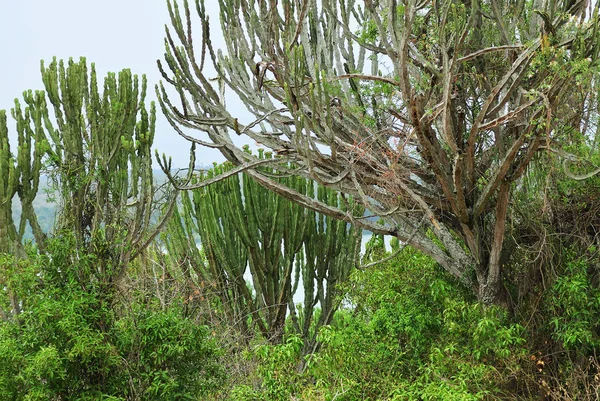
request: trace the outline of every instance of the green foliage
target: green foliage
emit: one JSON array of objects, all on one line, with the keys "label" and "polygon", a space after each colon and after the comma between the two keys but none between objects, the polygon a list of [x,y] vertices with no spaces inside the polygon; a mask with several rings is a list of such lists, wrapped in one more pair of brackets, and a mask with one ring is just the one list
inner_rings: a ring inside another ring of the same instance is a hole
[{"label": "green foliage", "polygon": [[560,343],[566,350],[574,350],[583,355],[587,355],[600,346],[600,290],[597,285],[593,285],[594,276],[597,272],[590,261],[583,256],[577,256],[574,252],[569,252],[566,257],[564,271],[547,293],[546,303],[550,317],[552,337]]},{"label": "green foliage", "polygon": [[301,351],[303,347],[303,340],[298,336],[292,335],[287,337],[284,343],[276,346],[263,345],[257,348],[255,353],[260,362],[258,369],[258,375],[262,380],[261,398],[265,400],[281,401],[288,400],[292,394],[297,393],[300,388],[300,379],[297,374],[296,370],[301,356]]},{"label": "green foliage", "polygon": [[256,401],[260,400],[269,401],[287,401],[293,396],[301,393],[308,385],[307,376],[298,373],[298,367],[302,359],[302,351],[304,344],[303,338],[293,334],[286,337],[282,343],[277,345],[267,344],[258,345],[250,352],[246,352],[246,358],[252,359],[259,364],[254,372],[256,385],[242,384],[234,387],[229,395],[229,399],[236,401]]},{"label": "green foliage", "polygon": [[185,318],[182,309],[175,304],[162,310],[155,303],[130,300],[126,308],[119,308],[120,301],[112,289],[99,281],[84,281],[80,273],[95,269],[95,260],[93,256],[72,259],[73,237],[66,236],[49,242],[47,255],[32,255],[27,259],[18,260],[4,253],[1,260],[1,281],[5,284],[0,293],[0,300],[4,306],[9,304],[10,293],[17,293],[22,301],[22,312],[11,319],[0,322],[0,399],[14,400],[103,399],[118,400],[133,399],[166,400],[196,399],[218,385],[223,373],[219,365],[216,344],[209,337],[207,329]]},{"label": "green foliage", "polygon": [[524,332],[520,325],[511,323],[505,310],[495,307],[484,307],[473,300],[429,258],[407,247],[397,258],[372,270],[355,272],[348,287],[349,293],[347,302],[355,308],[338,312],[332,324],[320,329],[319,340],[322,346],[320,351],[307,357],[306,371],[299,375],[293,367],[300,362],[294,336],[281,346],[260,348],[257,352],[262,361],[258,370],[261,384],[258,391],[243,386],[236,389],[236,399],[288,399],[291,395],[307,397],[318,395],[318,399],[333,400],[393,399],[398,400],[426,399],[473,400],[482,399],[501,392],[507,381],[507,373],[515,369],[526,354]]},{"label": "green foliage", "polygon": [[378,38],[379,34],[378,29],[375,23],[371,20],[368,20],[363,26],[360,31],[356,32],[359,39],[359,43],[374,44]]},{"label": "green foliage", "polygon": [[338,311],[331,325],[322,327],[319,333],[320,351],[306,356],[303,365],[300,350],[303,342],[298,337],[290,336],[280,345],[264,345],[252,350],[251,357],[258,363],[253,381],[235,387],[229,395],[232,400],[288,400],[294,398],[312,400],[475,400],[501,398],[515,376],[529,363],[523,326],[512,323],[506,311],[497,307],[486,307],[476,302],[471,295],[429,258],[411,248],[406,248],[399,256],[367,271],[355,271],[344,289],[348,291],[345,309]]},{"label": "green foliage", "polygon": [[116,323],[120,353],[127,356],[129,367],[128,375],[135,377],[135,390],[144,400],[169,400],[192,399],[205,394],[219,386],[223,377],[222,367],[217,363],[218,354],[215,342],[209,339],[207,327],[199,325],[183,316],[180,308],[174,307],[165,310],[161,310],[155,306],[150,308],[146,305],[137,304],[134,311]]}]

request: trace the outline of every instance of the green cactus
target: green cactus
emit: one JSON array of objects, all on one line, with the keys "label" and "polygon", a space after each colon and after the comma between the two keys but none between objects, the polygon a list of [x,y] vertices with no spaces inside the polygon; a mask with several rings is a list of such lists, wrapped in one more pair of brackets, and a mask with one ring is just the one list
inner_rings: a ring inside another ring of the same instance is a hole
[{"label": "green cactus", "polygon": [[[11,151],[8,132],[7,118],[5,110],[0,110],[0,252],[23,256],[22,240],[27,222],[30,225],[39,248],[43,249],[45,236],[38,223],[33,207],[33,202],[39,189],[40,171],[42,167],[42,160],[45,150],[45,145],[42,127],[42,115],[36,110],[45,107],[43,95],[32,96],[30,92],[25,92],[24,97],[28,106],[22,109],[19,101],[15,99],[15,106],[12,110],[12,116],[16,123],[18,145],[16,157]],[[18,226],[16,226],[12,216],[12,202],[16,194],[20,198],[22,211]]]},{"label": "green cactus", "polygon": [[[70,59],[67,64],[55,59],[46,67],[41,65],[42,79],[55,116],[56,128],[51,124],[46,108],[40,107],[37,111],[43,115],[48,140],[45,149],[52,171],[59,186],[62,211],[57,220],[57,229],[75,233],[79,246],[94,252],[99,259],[98,273],[113,279],[121,276],[130,260],[149,244],[152,217],[156,207],[153,199],[155,192],[153,179],[151,146],[154,138],[156,111],[153,101],[148,112],[145,103],[147,85],[145,75],[141,79],[126,69],[116,74],[109,72],[100,91],[94,63],[89,71],[84,57],[78,63]],[[118,266],[117,271],[111,270]]]},{"label": "green cactus", "polygon": [[[329,324],[335,309],[336,284],[344,280],[357,261],[361,232],[345,223],[322,216],[289,201],[265,189],[243,173],[183,194],[180,209],[163,238],[170,255],[181,260],[184,254],[200,280],[216,285],[225,311],[242,332],[249,335],[252,331],[248,325],[248,316],[264,337],[274,343],[280,342],[289,310],[296,331],[307,339],[307,343],[314,343],[313,313],[317,304],[323,311],[317,325]],[[304,178],[290,176],[279,178],[285,185],[324,202],[338,206],[342,203],[337,193],[321,187],[315,192],[315,183]],[[293,299],[301,282],[304,290],[304,315],[299,323]],[[232,164],[224,163],[195,178],[198,182],[221,174],[232,168]],[[206,258],[204,262],[193,237],[199,237]],[[253,293],[246,283],[245,277],[251,278]],[[259,158],[271,158],[270,154],[259,153]],[[354,212],[361,216],[362,211],[357,208]],[[264,168],[265,173],[274,171]]]},{"label": "green cactus", "polygon": [[20,183],[18,192],[22,208],[21,219],[19,225],[19,238],[23,238],[25,227],[28,221],[39,249],[43,251],[46,235],[38,223],[36,214],[33,207],[33,202],[38,194],[43,158],[47,148],[43,127],[44,111],[46,107],[44,95],[38,92],[34,95],[29,91],[22,94],[27,106],[22,113],[19,102],[15,102],[15,107],[12,111],[13,118],[16,120],[19,133],[18,142],[18,162],[21,172]]},{"label": "green cactus", "polygon": [[18,233],[14,225],[12,214],[12,200],[17,192],[18,188],[20,170],[16,164],[14,157],[10,150],[6,113],[5,110],[0,110],[0,253],[10,253],[14,252],[14,246],[17,241]]},{"label": "green cactus", "polygon": [[[23,244],[23,239],[25,228],[28,222],[31,227],[39,249],[43,250],[45,235],[39,226],[33,206],[33,202],[38,191],[44,148],[44,144],[41,138],[43,134],[40,128],[40,114],[30,107],[22,109],[19,101],[15,99],[15,106],[11,112],[16,124],[18,146],[16,155],[11,151],[6,112],[0,109],[0,254],[5,253],[21,258],[25,257],[26,253]],[[18,315],[20,311],[20,301],[10,287],[4,280],[3,270],[0,270],[0,286],[6,286],[11,300],[11,312],[0,310],[0,314],[5,318],[11,314]],[[18,194],[21,202],[21,214],[18,227],[13,219],[12,202]],[[43,104],[43,96],[30,97],[30,93],[24,93],[27,104]]]},{"label": "green cactus", "polygon": [[[109,73],[100,89],[94,65],[89,70],[84,57],[79,62],[54,60],[46,67],[41,63],[41,70],[45,91],[24,92],[25,109],[16,100],[12,115],[16,123],[18,138],[18,152],[16,156],[10,150],[5,111],[0,113],[0,252],[16,253],[20,247],[26,224],[30,224],[39,249],[43,251],[45,236],[36,219],[33,203],[39,188],[40,171],[43,167],[55,183],[59,204],[59,211],[55,226],[56,231],[72,233],[76,238],[78,250],[95,255],[98,261],[95,275],[111,282],[119,279],[130,261],[148,246],[173,209],[175,192],[168,197],[167,207],[159,222],[155,225],[159,206],[154,200],[155,190],[153,179],[151,146],[154,138],[156,111],[153,101],[147,110],[145,103],[147,85],[145,75],[140,79],[126,69],[117,74]],[[18,226],[12,221],[11,200],[19,194],[23,212]]]},{"label": "green cactus", "polygon": [[[304,295],[313,302],[306,303],[302,309],[303,315],[301,331],[307,336],[311,336],[307,346],[315,345],[316,332],[311,330],[311,319],[314,314],[314,307],[318,301],[321,307],[321,312],[315,325],[317,327],[330,324],[337,306],[335,306],[337,293],[334,287],[344,282],[359,259],[361,239],[361,232],[349,224],[315,212],[310,210],[308,218],[309,224],[308,233],[310,237],[305,243],[305,253],[306,265],[303,271]],[[320,186],[317,191],[319,200],[329,205],[338,207],[342,210],[348,211],[348,206],[353,209],[353,213],[361,213],[365,210],[350,201],[347,205],[335,192]]]}]

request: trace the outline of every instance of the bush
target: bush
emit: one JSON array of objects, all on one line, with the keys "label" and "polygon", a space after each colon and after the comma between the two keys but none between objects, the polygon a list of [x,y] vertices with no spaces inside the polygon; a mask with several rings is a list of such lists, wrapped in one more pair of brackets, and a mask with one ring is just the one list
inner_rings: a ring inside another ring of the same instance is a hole
[{"label": "bush", "polygon": [[600,346],[600,290],[597,285],[591,285],[594,273],[591,262],[583,257],[577,257],[573,252],[569,252],[566,257],[566,261],[564,265],[564,271],[556,280],[547,295],[546,302],[550,319],[552,337],[560,343],[565,350],[575,350],[582,354],[587,355]]},{"label": "bush", "polygon": [[336,324],[321,330],[320,336],[323,346],[319,354],[313,356],[310,373],[326,399],[347,400],[380,399],[409,400],[415,399],[474,400],[498,394],[508,385],[513,372],[519,369],[519,364],[526,354],[524,332],[520,325],[511,323],[506,311],[496,307],[484,307],[468,296],[468,292],[439,269],[431,259],[407,247],[396,259],[366,272],[355,272],[347,299],[355,309],[338,315]]},{"label": "bush", "polygon": [[256,347],[247,357],[256,359],[258,363],[255,374],[259,385],[254,387],[247,384],[242,384],[235,387],[230,394],[230,399],[237,401],[255,401],[259,400],[270,401],[288,401],[293,394],[297,394],[306,384],[304,379],[297,369],[300,363],[304,341],[296,335],[290,335],[285,338],[284,342],[278,345],[263,344]]},{"label": "bush", "polygon": [[223,371],[217,361],[219,353],[206,328],[186,319],[182,308],[174,304],[164,309],[153,303],[134,299],[117,300],[115,288],[94,280],[82,280],[94,267],[92,256],[75,259],[72,254],[69,240],[64,238],[50,243],[47,256],[33,254],[27,259],[18,260],[8,255],[0,256],[1,273],[0,304],[7,311],[11,297],[18,297],[23,312],[0,324],[0,399],[13,400],[50,400],[67,399],[90,400],[123,400],[127,399],[164,400],[198,399],[220,384],[223,378]]}]

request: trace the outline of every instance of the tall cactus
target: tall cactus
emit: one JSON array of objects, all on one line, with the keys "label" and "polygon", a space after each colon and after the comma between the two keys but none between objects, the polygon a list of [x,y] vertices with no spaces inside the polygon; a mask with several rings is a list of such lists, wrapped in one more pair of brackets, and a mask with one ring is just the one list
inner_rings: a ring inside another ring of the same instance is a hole
[{"label": "tall cactus", "polygon": [[153,234],[149,234],[155,209],[151,146],[153,142],[155,127],[155,104],[151,102],[149,113],[145,106],[146,78],[142,76],[141,81],[126,68],[117,74],[109,73],[105,79],[103,89],[99,89],[94,63],[89,74],[85,58],[81,58],[79,62],[69,60],[68,64],[54,60],[46,68],[42,62],[42,77],[48,98],[53,109],[56,128],[52,124],[45,107],[38,110],[43,116],[48,140],[46,150],[54,177],[59,186],[61,209],[56,228],[73,232],[80,246],[95,253],[98,258],[98,274],[109,280],[120,278],[130,260],[138,254],[148,243]]},{"label": "tall cactus", "polygon": [[[335,291],[335,287],[347,279],[353,266],[358,262],[361,240],[360,231],[357,236],[354,228],[345,222],[311,211],[307,211],[308,231],[308,238],[305,242],[305,267],[303,271],[304,296],[312,301],[304,305],[301,331],[306,335],[310,334],[311,340],[308,344],[314,343],[316,332],[310,332],[311,320],[314,313],[314,308],[318,301],[321,308],[321,312],[315,326],[319,327],[331,323],[335,310],[336,296],[340,294]],[[352,203],[348,204],[335,192],[319,185],[317,199],[327,204],[348,212],[348,206],[353,207]]]},{"label": "tall cactus", "polygon": [[[318,324],[328,324],[334,311],[335,284],[345,279],[357,260],[361,232],[345,223],[318,215],[265,189],[245,174],[239,174],[183,195],[179,216],[170,222],[171,226],[163,238],[171,257],[181,259],[185,256],[199,279],[217,286],[226,313],[242,332],[249,333],[247,322],[248,315],[264,337],[275,343],[281,340],[288,309],[294,322],[293,327],[310,342],[312,314],[317,303],[323,310]],[[321,201],[339,206],[341,200],[335,192],[319,187],[316,194],[314,182],[302,178],[290,176],[279,178],[286,185]],[[304,324],[299,324],[293,299],[301,282],[304,290]],[[216,166],[197,180],[209,179],[230,169],[230,164]],[[193,239],[196,234],[201,240],[206,262],[202,258]],[[270,154],[259,152],[259,158],[271,158]],[[248,288],[245,277],[252,279],[252,289]],[[363,210],[356,210],[359,216]]]},{"label": "tall cactus", "polygon": [[[5,110],[0,110],[0,257],[2,253],[15,253],[20,244],[20,240],[12,216],[12,200],[17,192],[20,172],[18,164],[15,164],[15,159],[13,155],[10,151],[6,113]],[[8,288],[10,303],[10,307],[15,314],[19,314],[19,303],[14,293]],[[0,316],[4,321],[10,316],[10,312],[4,310],[0,304]],[[1,269],[0,271],[0,286],[4,287],[8,285],[5,281]]]},{"label": "tall cactus", "polygon": [[[33,202],[39,189],[40,173],[42,166],[42,160],[46,146],[42,124],[43,115],[39,111],[45,109],[45,103],[43,93],[37,93],[33,95],[29,92],[25,92],[24,97],[27,105],[23,110],[19,101],[15,99],[15,106],[12,110],[12,116],[16,123],[17,137],[17,151],[16,155],[11,151],[6,112],[0,109],[0,253],[4,252],[23,256],[22,239],[28,221],[39,247],[43,248],[45,236],[38,223],[33,207]],[[12,211],[12,202],[16,194],[20,198],[22,210],[18,227],[13,220]]]},{"label": "tall cactus", "polygon": [[10,150],[6,113],[5,110],[0,110],[0,253],[12,253],[17,239],[18,233],[13,222],[12,211],[12,200],[17,192],[18,188],[20,170],[15,163],[15,159]]},{"label": "tall cactus", "polygon": [[[166,220],[171,209],[167,209],[157,227],[152,228],[160,206],[154,201],[155,189],[153,181],[151,148],[154,136],[156,112],[153,101],[148,112],[145,103],[146,79],[143,75],[141,80],[126,69],[117,74],[109,73],[100,89],[93,63],[89,74],[85,59],[81,58],[79,62],[54,60],[46,67],[41,63],[42,78],[46,91],[24,92],[25,110],[16,102],[12,114],[16,122],[18,137],[18,152],[16,157],[10,150],[5,112],[0,113],[0,252],[16,253],[28,221],[39,247],[43,249],[45,236],[38,224],[32,204],[39,189],[40,170],[43,163],[56,187],[60,203],[56,226],[57,230],[73,233],[77,241],[77,251],[94,254],[98,260],[98,271],[93,273],[111,281],[120,278],[130,260],[146,247]],[[23,212],[18,228],[12,220],[11,201],[17,192],[20,198]],[[174,196],[170,196],[170,204],[174,205]]]},{"label": "tall cactus", "polygon": [[[43,108],[44,102],[43,94],[34,96],[27,92],[23,95],[28,106],[22,109],[19,101],[15,99],[15,106],[12,110],[12,116],[16,122],[17,138],[18,145],[16,155],[11,151],[6,112],[0,109],[0,254],[7,253],[20,258],[25,257],[25,251],[22,243],[27,222],[31,227],[39,249],[44,250],[45,235],[38,224],[33,205],[39,187],[40,173],[45,146],[41,124],[40,114],[35,110]],[[11,305],[11,312],[0,309],[0,314],[4,320],[11,315],[19,315],[21,308],[21,303],[4,278],[3,269],[7,266],[0,266],[0,286],[7,288]],[[21,214],[18,226],[13,219],[12,204],[17,194],[20,199],[21,205]]]},{"label": "tall cactus", "polygon": [[33,207],[33,202],[38,194],[43,158],[48,144],[45,138],[43,127],[43,120],[45,116],[46,105],[43,93],[38,92],[34,94],[29,90],[23,94],[27,107],[22,111],[19,102],[15,102],[15,107],[12,111],[13,118],[16,120],[18,129],[18,164],[20,168],[20,183],[18,191],[22,209],[19,226],[19,237],[23,238],[25,227],[28,221],[39,249],[43,250],[46,236],[38,223],[36,214]]}]

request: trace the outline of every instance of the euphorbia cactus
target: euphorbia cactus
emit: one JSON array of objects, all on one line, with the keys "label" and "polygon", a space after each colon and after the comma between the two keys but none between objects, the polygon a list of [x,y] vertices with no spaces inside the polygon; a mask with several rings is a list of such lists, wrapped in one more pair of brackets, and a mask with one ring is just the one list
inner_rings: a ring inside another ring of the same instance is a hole
[{"label": "euphorbia cactus", "polygon": [[[53,60],[46,68],[42,62],[41,69],[45,92],[24,92],[24,99],[27,105],[23,111],[17,101],[13,112],[18,134],[18,151],[16,159],[9,146],[5,112],[0,114],[0,251],[14,253],[19,244],[28,220],[39,247],[43,248],[44,234],[37,223],[32,203],[38,191],[40,172],[43,163],[56,189],[60,204],[55,229],[73,234],[77,242],[77,252],[91,253],[98,259],[97,272],[89,272],[110,283],[119,278],[129,262],[147,246],[156,233],[152,217],[158,217],[158,206],[154,200],[155,190],[153,181],[151,148],[154,136],[156,112],[153,102],[148,112],[145,103],[146,79],[143,75],[141,80],[126,69],[117,74],[109,73],[100,89],[93,63],[89,72],[85,59],[81,58],[79,62]],[[23,212],[19,226],[15,227],[11,214],[11,202],[17,192],[20,198]],[[156,227],[162,226],[169,212],[169,208]],[[51,106],[53,116],[48,112]]]},{"label": "euphorbia cactus", "polygon": [[[18,145],[16,155],[11,151],[6,112],[0,109],[0,253],[4,252],[23,256],[22,239],[28,221],[38,245],[42,249],[45,236],[39,225],[32,205],[38,191],[42,161],[47,143],[44,139],[42,124],[43,115],[40,111],[45,109],[45,103],[43,93],[37,93],[33,95],[29,92],[24,92],[24,98],[28,106],[22,109],[19,101],[15,99],[15,106],[12,110],[12,116],[16,122],[17,138]],[[12,213],[12,201],[18,193],[21,203],[21,214],[18,226],[14,223]]]},{"label": "euphorbia cactus", "polygon": [[93,63],[89,74],[84,57],[77,63],[70,59],[67,65],[54,59],[47,68],[42,64],[42,78],[55,116],[56,128],[49,123],[50,119],[45,115],[48,140],[47,152],[52,170],[59,185],[62,212],[57,220],[57,228],[74,232],[78,243],[95,254],[99,261],[97,273],[107,280],[117,279],[123,272],[128,262],[146,246],[153,234],[149,232],[152,225],[151,218],[155,210],[151,147],[153,142],[155,127],[155,105],[151,102],[149,112],[145,106],[146,78],[142,76],[141,81],[126,68],[117,74],[109,73],[105,79],[103,89],[99,89],[95,68]]},{"label": "euphorbia cactus", "polygon": [[[170,256],[179,260],[186,260],[195,271],[198,279],[216,286],[225,311],[242,332],[249,334],[248,316],[265,338],[275,343],[279,342],[283,333],[287,311],[291,312],[294,329],[311,342],[314,334],[311,325],[314,308],[318,305],[323,311],[317,325],[328,324],[336,307],[334,302],[336,284],[344,280],[357,261],[361,232],[347,224],[316,214],[265,189],[242,173],[184,194],[178,217],[172,220],[170,228],[163,237]],[[344,202],[337,193],[319,186],[309,180],[298,177],[280,177],[281,181],[291,188],[327,203],[339,206]],[[303,325],[299,322],[293,301],[301,282],[304,294]],[[196,179],[205,180],[224,173],[231,168],[230,163],[216,166]],[[195,237],[201,240],[205,260],[196,248]],[[361,208],[349,212],[360,216],[364,212]],[[271,158],[270,154],[259,152],[259,158]],[[250,289],[246,279],[252,280]]]}]

